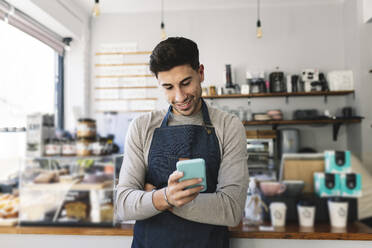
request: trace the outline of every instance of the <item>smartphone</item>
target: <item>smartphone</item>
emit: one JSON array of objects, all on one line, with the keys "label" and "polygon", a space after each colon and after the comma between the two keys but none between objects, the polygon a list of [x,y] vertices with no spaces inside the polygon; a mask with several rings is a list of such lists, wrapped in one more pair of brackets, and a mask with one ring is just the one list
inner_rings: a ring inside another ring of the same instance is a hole
[{"label": "smartphone", "polygon": [[203,192],[207,190],[206,175],[205,163],[204,159],[200,158],[196,158],[198,159],[183,160],[176,163],[177,171],[180,171],[184,173],[184,176],[178,181],[182,181],[190,179],[198,178],[202,178],[202,182],[198,184],[187,187],[187,188],[191,188],[199,186],[203,186],[204,188],[200,191]]}]

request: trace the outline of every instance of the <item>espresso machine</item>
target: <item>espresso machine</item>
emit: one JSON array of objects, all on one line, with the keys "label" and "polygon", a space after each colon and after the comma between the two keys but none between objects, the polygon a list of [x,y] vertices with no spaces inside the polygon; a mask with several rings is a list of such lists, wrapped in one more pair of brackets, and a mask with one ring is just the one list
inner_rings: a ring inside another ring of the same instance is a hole
[{"label": "espresso machine", "polygon": [[250,79],[248,83],[249,83],[250,87],[250,93],[265,93],[267,92],[266,83],[264,79],[262,78],[253,78],[251,79]]},{"label": "espresso machine", "polygon": [[280,71],[276,71],[269,74],[270,92],[275,93],[284,92],[288,91],[286,89],[286,85],[285,80],[284,73]]}]

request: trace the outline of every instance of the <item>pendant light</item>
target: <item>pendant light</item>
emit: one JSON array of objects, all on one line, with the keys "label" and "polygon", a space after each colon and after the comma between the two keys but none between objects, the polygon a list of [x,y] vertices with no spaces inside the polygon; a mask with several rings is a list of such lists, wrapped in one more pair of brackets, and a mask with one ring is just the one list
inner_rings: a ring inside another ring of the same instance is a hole
[{"label": "pendant light", "polygon": [[99,0],[95,0],[95,3],[92,11],[92,15],[95,17],[99,16],[100,14]]},{"label": "pendant light", "polygon": [[257,17],[256,30],[256,34],[257,38],[261,38],[262,36],[262,30],[260,16],[260,0],[257,0]]},{"label": "pendant light", "polygon": [[167,36],[166,35],[165,29],[164,18],[164,0],[161,0],[161,36],[162,40],[165,40]]}]

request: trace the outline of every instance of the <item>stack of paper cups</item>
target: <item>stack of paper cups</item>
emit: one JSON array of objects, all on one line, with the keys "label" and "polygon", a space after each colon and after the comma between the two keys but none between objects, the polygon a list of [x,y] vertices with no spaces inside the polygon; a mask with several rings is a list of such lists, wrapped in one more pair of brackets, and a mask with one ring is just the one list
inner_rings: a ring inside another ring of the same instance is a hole
[{"label": "stack of paper cups", "polygon": [[345,228],[347,223],[348,211],[348,202],[344,201],[339,198],[334,198],[329,200],[328,201],[328,207],[329,211],[330,221],[332,227],[341,228]]},{"label": "stack of paper cups", "polygon": [[300,201],[297,206],[298,215],[299,221],[299,225],[303,227],[312,227],[314,226],[315,214],[316,207],[310,202],[304,201]]},{"label": "stack of paper cups", "polygon": [[271,202],[269,209],[270,207],[271,218],[272,226],[282,227],[285,226],[286,214],[286,212],[287,208],[285,203],[279,202],[273,202],[272,204]]}]

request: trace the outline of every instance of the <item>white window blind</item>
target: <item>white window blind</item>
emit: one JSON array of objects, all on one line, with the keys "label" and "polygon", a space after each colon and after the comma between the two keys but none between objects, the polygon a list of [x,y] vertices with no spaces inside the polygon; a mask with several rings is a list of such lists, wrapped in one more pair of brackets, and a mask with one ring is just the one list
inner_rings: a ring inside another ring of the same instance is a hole
[{"label": "white window blind", "polygon": [[17,28],[39,40],[54,49],[58,54],[63,55],[65,45],[63,42],[63,38],[50,30],[35,20],[16,8],[15,8],[5,1],[4,0],[0,0],[0,19],[5,21]]}]

